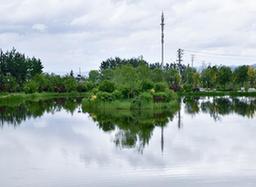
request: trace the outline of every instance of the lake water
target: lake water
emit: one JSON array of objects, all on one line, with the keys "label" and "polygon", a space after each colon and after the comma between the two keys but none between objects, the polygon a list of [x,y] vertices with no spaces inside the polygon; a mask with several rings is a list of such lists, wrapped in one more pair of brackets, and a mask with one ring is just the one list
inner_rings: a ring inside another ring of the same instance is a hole
[{"label": "lake water", "polygon": [[136,112],[112,112],[104,111],[87,113],[85,109],[81,108],[79,99],[66,100],[62,99],[36,102],[28,102],[19,106],[0,107],[0,187],[82,187],[86,186],[101,187],[138,187],[145,186],[149,187],[170,186],[231,186],[256,186],[256,98],[221,98],[183,98],[179,109],[175,111],[162,113]]}]

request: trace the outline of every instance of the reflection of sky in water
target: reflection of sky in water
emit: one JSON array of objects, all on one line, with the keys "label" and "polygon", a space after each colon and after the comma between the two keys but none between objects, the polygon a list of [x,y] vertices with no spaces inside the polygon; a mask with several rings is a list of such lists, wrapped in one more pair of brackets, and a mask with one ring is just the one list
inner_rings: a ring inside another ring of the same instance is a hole
[{"label": "reflection of sky in water", "polygon": [[123,149],[116,147],[114,142],[115,132],[107,133],[99,129],[87,114],[75,112],[73,116],[63,111],[52,114],[45,114],[40,118],[27,120],[18,127],[4,126],[0,133],[0,170],[1,174],[0,181],[0,186],[35,186],[39,187],[48,186],[145,186],[168,186],[172,184],[179,186],[254,186],[256,182],[256,145],[256,119],[251,119],[233,114],[226,115],[216,122],[205,113],[193,115],[184,114],[183,108],[181,112],[182,129],[177,128],[178,121],[177,117],[164,128],[164,153],[161,152],[161,128],[156,127],[148,144],[141,155],[136,149]]}]

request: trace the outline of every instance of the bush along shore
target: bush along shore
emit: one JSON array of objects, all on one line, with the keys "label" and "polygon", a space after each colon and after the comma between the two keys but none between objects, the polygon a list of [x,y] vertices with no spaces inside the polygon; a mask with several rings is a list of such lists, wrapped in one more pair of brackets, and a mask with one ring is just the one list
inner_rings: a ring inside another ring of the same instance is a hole
[{"label": "bush along shore", "polygon": [[104,85],[110,85],[112,82],[105,81],[100,84],[99,91],[90,94],[89,97],[83,99],[82,103],[84,108],[87,110],[145,110],[157,111],[166,110],[170,110],[174,107],[178,106],[177,98],[178,100],[178,95],[171,90],[167,88],[164,84],[159,84],[161,83],[156,84],[154,88],[150,88],[139,93],[135,97],[129,98],[123,96],[127,95],[121,92],[123,91],[113,89],[109,91],[109,87],[102,86]]}]

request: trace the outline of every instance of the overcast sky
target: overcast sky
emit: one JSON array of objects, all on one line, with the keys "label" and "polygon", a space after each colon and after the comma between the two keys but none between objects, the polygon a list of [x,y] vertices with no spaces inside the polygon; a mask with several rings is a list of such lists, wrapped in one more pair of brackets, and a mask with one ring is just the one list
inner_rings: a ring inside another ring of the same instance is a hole
[{"label": "overcast sky", "polygon": [[[80,66],[84,72],[97,68],[104,59],[117,56],[124,58],[137,57],[141,55],[150,62],[160,61],[160,16],[163,9],[166,20],[166,27],[165,31],[166,41],[165,46],[166,52],[165,57],[167,63],[176,60],[176,49],[181,48],[185,49],[185,62],[190,63],[191,54],[188,50],[195,51],[195,64],[199,66],[204,61],[204,63],[234,65],[256,63],[256,0],[250,0],[71,0],[0,0],[0,48],[6,50],[14,47],[19,51],[31,56],[35,56],[42,59],[46,72],[69,72],[72,68],[76,73]],[[231,55],[230,57],[221,56],[222,54]]]}]

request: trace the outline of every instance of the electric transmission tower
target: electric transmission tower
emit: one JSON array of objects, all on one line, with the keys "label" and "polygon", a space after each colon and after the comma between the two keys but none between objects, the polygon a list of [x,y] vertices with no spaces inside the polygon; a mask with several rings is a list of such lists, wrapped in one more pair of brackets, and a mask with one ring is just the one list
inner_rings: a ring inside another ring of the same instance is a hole
[{"label": "electric transmission tower", "polygon": [[191,63],[192,69],[194,66],[195,55],[193,53],[191,56]]},{"label": "electric transmission tower", "polygon": [[162,11],[161,21],[161,25],[160,23],[161,27],[161,48],[162,46],[161,51],[161,66],[163,69],[164,61],[164,25],[165,27],[164,18],[164,14]]},{"label": "electric transmission tower", "polygon": [[177,50],[178,56],[176,57],[178,57],[177,61],[179,65],[181,64],[183,60],[184,50],[183,49],[179,49]]}]

